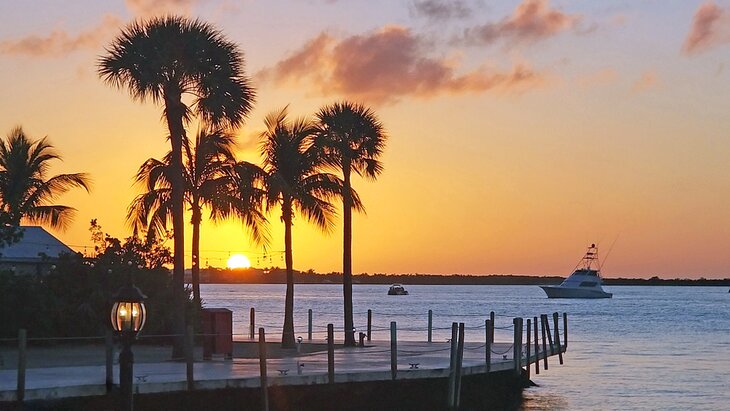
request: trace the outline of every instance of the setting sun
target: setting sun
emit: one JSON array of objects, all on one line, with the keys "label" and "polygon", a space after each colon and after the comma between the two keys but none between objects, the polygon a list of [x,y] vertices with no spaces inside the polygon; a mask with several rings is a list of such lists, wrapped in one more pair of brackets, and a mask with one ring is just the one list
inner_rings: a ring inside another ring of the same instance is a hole
[{"label": "setting sun", "polygon": [[242,268],[250,268],[251,264],[249,259],[245,256],[240,254],[233,254],[227,261],[227,267],[231,269]]}]

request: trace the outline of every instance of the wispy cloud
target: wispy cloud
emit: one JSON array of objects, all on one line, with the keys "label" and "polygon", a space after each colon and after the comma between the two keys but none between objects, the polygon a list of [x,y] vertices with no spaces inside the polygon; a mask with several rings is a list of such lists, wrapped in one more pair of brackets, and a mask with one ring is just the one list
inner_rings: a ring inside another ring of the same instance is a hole
[{"label": "wispy cloud", "polygon": [[195,6],[206,0],[124,0],[127,7],[135,16],[142,17],[148,17],[169,14],[191,14]]},{"label": "wispy cloud", "polygon": [[640,77],[632,86],[632,91],[637,92],[642,92],[660,87],[661,83],[658,75],[656,71],[652,70],[646,70]]},{"label": "wispy cloud", "polygon": [[551,7],[548,0],[524,0],[516,8],[511,15],[495,23],[488,23],[466,29],[463,34],[463,41],[468,44],[491,44],[500,40],[510,43],[535,42],[554,36],[564,31],[577,29],[582,16],[577,14],[568,14]]},{"label": "wispy cloud", "polygon": [[429,57],[423,41],[406,28],[398,26],[387,26],[375,32],[338,39],[324,33],[305,44],[303,48],[270,68],[264,69],[257,74],[258,79],[284,83],[302,84],[316,89],[323,94],[337,94],[377,103],[392,103],[406,96],[426,98],[442,94],[456,94],[496,90],[520,92],[543,84],[545,79],[526,64],[516,64],[509,70],[498,70],[485,66],[463,73],[454,64],[444,59]]},{"label": "wispy cloud", "polygon": [[461,19],[469,17],[473,11],[470,4],[463,0],[414,0],[410,5],[410,9],[411,15],[418,17],[424,17],[433,20],[438,20]]},{"label": "wispy cloud", "polygon": [[123,23],[121,19],[113,15],[105,15],[100,23],[90,29],[74,34],[62,29],[57,29],[46,35],[30,35],[16,39],[0,40],[0,55],[22,55],[36,57],[59,56],[85,49],[97,50],[105,41]]},{"label": "wispy cloud", "polygon": [[585,89],[608,85],[615,83],[618,78],[618,74],[615,69],[609,67],[603,68],[595,72],[580,76],[577,80],[579,87]]},{"label": "wispy cloud", "polygon": [[686,54],[690,55],[702,52],[719,45],[730,43],[730,12],[718,6],[715,2],[710,1],[704,3],[699,6],[694,15],[692,25],[683,45],[682,51]]}]

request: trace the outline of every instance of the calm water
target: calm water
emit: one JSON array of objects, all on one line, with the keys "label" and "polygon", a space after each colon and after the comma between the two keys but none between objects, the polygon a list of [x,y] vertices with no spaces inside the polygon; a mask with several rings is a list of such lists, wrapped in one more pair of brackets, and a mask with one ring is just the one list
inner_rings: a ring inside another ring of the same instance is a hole
[{"label": "calm water", "polygon": [[[373,309],[373,339],[387,339],[390,321],[397,321],[399,339],[426,340],[427,310],[434,311],[434,341],[450,336],[451,321],[466,322],[466,340],[483,341],[485,317],[493,310],[497,315],[495,339],[499,341],[512,341],[512,316],[532,317],[542,313],[567,312],[569,317],[569,346],[564,365],[559,367],[556,357],[549,370],[532,379],[540,386],[525,390],[525,410],[582,410],[675,409],[730,410],[730,294],[726,287],[606,287],[615,298],[600,300],[548,300],[538,286],[407,286],[410,296],[386,296],[388,285],[355,285],[354,290],[355,324],[359,331],[365,331],[367,309]],[[248,334],[249,308],[255,306],[257,327],[264,326],[268,333],[281,333],[285,285],[202,285],[202,294],[207,307],[225,307],[234,310],[234,334]],[[340,285],[297,285],[295,289],[295,333],[306,338],[308,308],[313,310],[315,338],[323,338],[327,322],[342,328],[342,290]]]}]

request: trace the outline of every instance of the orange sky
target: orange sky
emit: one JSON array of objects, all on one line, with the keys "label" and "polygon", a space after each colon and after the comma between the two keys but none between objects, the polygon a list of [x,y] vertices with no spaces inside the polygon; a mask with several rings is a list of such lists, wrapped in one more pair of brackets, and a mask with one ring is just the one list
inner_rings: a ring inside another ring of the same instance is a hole
[{"label": "orange sky", "polygon": [[[530,0],[501,2],[421,0],[403,1],[308,1],[152,0],[54,2],[39,0],[0,4],[0,134],[20,124],[31,137],[47,136],[65,158],[52,172],[90,172],[94,182],[93,193],[71,192],[58,201],[79,209],[76,221],[67,231],[53,234],[80,251],[89,244],[88,221],[96,217],[105,231],[120,238],[130,234],[124,223],[126,208],[135,194],[131,177],[146,158],[162,156],[169,148],[159,106],[133,102],[125,92],[108,87],[95,75],[95,61],[120,28],[133,19],[168,12],[199,17],[215,25],[242,48],[258,97],[254,110],[239,133],[239,158],[257,162],[256,141],[265,114],[289,104],[293,115],[307,115],[342,97],[364,102],[377,111],[390,137],[383,160],[386,170],[377,182],[354,181],[368,212],[354,217],[354,272],[568,275],[589,242],[599,242],[603,253],[618,238],[604,271],[605,277],[691,277],[724,278],[730,276],[730,115],[730,1],[597,2]],[[294,229],[294,264],[298,270],[341,271],[341,222],[333,233],[324,236],[298,217]],[[278,253],[263,261],[239,223],[205,224],[202,233],[202,261],[220,267],[231,253],[246,253],[254,265],[284,265]],[[272,250],[283,250],[283,232],[277,212],[271,216]]]}]

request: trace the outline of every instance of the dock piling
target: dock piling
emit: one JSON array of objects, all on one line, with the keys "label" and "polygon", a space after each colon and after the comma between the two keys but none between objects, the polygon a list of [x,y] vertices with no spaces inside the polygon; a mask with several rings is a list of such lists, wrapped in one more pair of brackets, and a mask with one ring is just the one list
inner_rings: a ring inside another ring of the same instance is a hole
[{"label": "dock piling", "polygon": [[490,340],[493,344],[494,340],[495,342],[494,337],[495,317],[495,312],[491,310],[490,315],[490,322],[491,326],[490,333]]},{"label": "dock piling", "polygon": [[[267,380],[267,358],[265,334],[265,330],[262,326],[259,330],[259,347],[260,373],[261,397],[261,407],[262,411],[268,411],[269,409],[268,393]],[[253,313],[253,307],[251,312]]]},{"label": "dock piling", "polygon": [[427,342],[430,343],[432,342],[432,322],[433,312],[430,308],[428,311],[428,325]]},{"label": "dock piling", "polygon": [[541,314],[540,319],[541,325],[542,343],[543,365],[543,370],[548,370],[548,363],[547,346],[546,329],[545,331],[546,316]]},{"label": "dock piling", "polygon": [[308,312],[308,341],[310,341],[312,340],[313,328],[313,314],[312,309],[309,309]]},{"label": "dock piling", "polygon": [[255,340],[255,310],[252,306],[250,309],[250,314],[249,318],[250,322],[250,331],[249,336],[251,340]]},{"label": "dock piling", "polygon": [[526,352],[526,367],[525,367],[528,380],[530,379],[531,367],[531,337],[531,333],[532,329],[531,324],[531,319],[528,317],[526,327],[526,342],[525,346]]},{"label": "dock piling", "polygon": [[563,314],[563,332],[564,338],[563,345],[564,351],[567,351],[568,341],[568,325],[567,314],[565,311]]},{"label": "dock piling", "polygon": [[538,321],[537,317],[533,317],[534,337],[534,347],[536,359],[535,364],[535,374],[538,375],[540,371],[539,366],[540,361],[539,350],[539,346],[538,325]]},{"label": "dock piling", "polygon": [[368,309],[367,316],[367,340],[368,342],[371,341],[372,321],[372,310],[370,309]]},{"label": "dock piling", "polygon": [[491,320],[487,319],[485,322],[485,356],[486,370],[488,374],[491,370],[491,346],[492,344],[490,332],[491,326]]},{"label": "dock piling", "polygon": [[554,355],[555,353],[554,341],[553,340],[549,322],[548,315],[547,314],[543,314],[546,332],[548,344],[550,349],[550,355]]},{"label": "dock piling", "polygon": [[194,331],[192,325],[188,325],[186,328],[185,341],[185,348],[186,370],[187,390],[192,391],[194,388]]},{"label": "dock piling", "polygon": [[463,356],[464,348],[464,343],[465,323],[459,323],[458,335],[457,352],[455,375],[455,386],[454,401],[455,409],[459,410],[460,402],[461,383],[462,375]]},{"label": "dock piling", "polygon": [[515,374],[519,375],[521,367],[520,348],[520,337],[521,331],[520,318],[513,318],[513,367]]},{"label": "dock piling", "polygon": [[559,358],[559,364],[563,365],[564,362],[563,359],[562,351],[560,343],[559,320],[559,316],[558,312],[554,312],[553,315],[554,330],[555,338],[555,344],[557,347],[558,354]]},{"label": "dock piling", "polygon": [[327,336],[328,358],[328,381],[330,384],[334,384],[335,380],[334,350],[334,327],[332,323],[327,325]]},{"label": "dock piling", "polygon": [[391,353],[391,372],[392,380],[395,380],[397,376],[397,326],[395,321],[390,322]]},{"label": "dock piling", "polygon": [[113,357],[114,353],[113,336],[113,332],[110,330],[106,330],[105,335],[105,344],[106,376],[106,389],[107,393],[112,391],[113,386]]},{"label": "dock piling", "polygon": [[23,402],[25,394],[26,376],[27,334],[26,329],[18,329],[18,358],[17,381],[17,394],[16,392],[17,401]]}]

